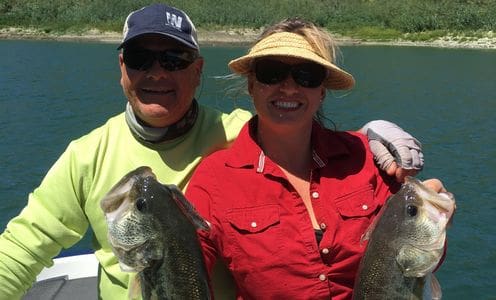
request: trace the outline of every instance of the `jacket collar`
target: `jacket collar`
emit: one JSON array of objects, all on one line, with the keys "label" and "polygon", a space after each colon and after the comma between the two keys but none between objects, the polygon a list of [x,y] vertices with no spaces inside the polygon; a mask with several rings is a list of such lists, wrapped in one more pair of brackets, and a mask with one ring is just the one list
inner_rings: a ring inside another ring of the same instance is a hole
[{"label": "jacket collar", "polygon": [[[235,168],[251,168],[255,169],[257,173],[271,172],[275,164],[269,163],[270,159],[266,157],[263,151],[256,142],[257,116],[253,116],[243,127],[230,149],[230,154],[226,160],[226,165]],[[349,151],[336,132],[330,130],[323,127],[314,120],[312,128],[312,140],[313,152],[314,168],[321,168],[327,165],[331,159],[345,155],[349,155]]]}]

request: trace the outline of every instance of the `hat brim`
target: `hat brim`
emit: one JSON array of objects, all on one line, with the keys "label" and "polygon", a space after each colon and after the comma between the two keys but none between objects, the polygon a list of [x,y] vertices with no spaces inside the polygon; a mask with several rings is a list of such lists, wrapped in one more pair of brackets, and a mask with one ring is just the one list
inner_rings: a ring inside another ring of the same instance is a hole
[{"label": "hat brim", "polygon": [[169,38],[171,39],[179,42],[185,46],[194,50],[199,50],[199,49],[198,45],[195,45],[182,38],[175,35],[162,32],[152,32],[148,31],[146,32],[140,33],[128,38],[128,39],[120,44],[117,49],[118,50],[122,48],[128,44],[141,37],[147,35],[152,35],[154,34],[162,36],[165,38]]}]

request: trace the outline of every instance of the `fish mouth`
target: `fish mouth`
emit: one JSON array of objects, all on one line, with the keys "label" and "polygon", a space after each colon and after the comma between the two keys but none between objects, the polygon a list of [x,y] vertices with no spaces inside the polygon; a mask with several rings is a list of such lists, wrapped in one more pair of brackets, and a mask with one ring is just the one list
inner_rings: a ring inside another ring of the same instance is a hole
[{"label": "fish mouth", "polygon": [[456,206],[453,195],[450,193],[439,193],[437,197],[426,198],[427,204],[427,210],[431,219],[436,221],[441,222],[445,225],[451,224],[452,217],[456,209]]},{"label": "fish mouth", "polygon": [[421,199],[425,200],[428,205],[430,206],[429,213],[435,220],[442,219],[451,220],[452,217],[456,209],[456,202],[453,194],[448,192],[442,192],[438,193],[421,183],[418,179],[411,177],[407,177],[406,182],[412,186],[414,190]]},{"label": "fish mouth", "polygon": [[[453,194],[448,192],[444,192],[437,194],[441,197],[432,199],[427,199],[431,204],[440,210],[447,212],[449,212],[453,211],[456,207]],[[441,202],[439,198],[443,199]]]},{"label": "fish mouth", "polygon": [[111,240],[113,250],[118,258],[119,264],[122,271],[129,272],[139,272],[144,269],[150,265],[149,261],[143,256],[144,251],[147,247],[149,243],[148,241],[130,246],[128,245],[113,244]]}]

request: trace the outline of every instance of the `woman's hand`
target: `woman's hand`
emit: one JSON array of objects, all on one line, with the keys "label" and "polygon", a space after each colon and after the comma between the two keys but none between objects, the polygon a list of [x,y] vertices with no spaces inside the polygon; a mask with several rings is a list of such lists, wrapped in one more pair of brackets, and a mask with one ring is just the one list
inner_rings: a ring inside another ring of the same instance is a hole
[{"label": "woman's hand", "polygon": [[379,167],[389,175],[395,177],[398,182],[403,183],[406,176],[415,176],[423,167],[424,162],[421,143],[411,135],[395,124],[388,121],[380,120],[375,120],[364,125],[359,131],[368,137],[370,148]]}]

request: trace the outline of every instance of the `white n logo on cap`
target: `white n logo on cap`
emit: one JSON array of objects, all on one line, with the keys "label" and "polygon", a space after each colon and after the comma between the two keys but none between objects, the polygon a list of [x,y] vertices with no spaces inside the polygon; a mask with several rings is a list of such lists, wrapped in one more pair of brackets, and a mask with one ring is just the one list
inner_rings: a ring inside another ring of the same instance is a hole
[{"label": "white n logo on cap", "polygon": [[174,14],[172,14],[168,12],[166,12],[167,22],[167,24],[172,26],[180,30],[181,30],[182,19],[183,18]]}]

